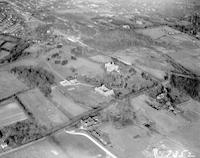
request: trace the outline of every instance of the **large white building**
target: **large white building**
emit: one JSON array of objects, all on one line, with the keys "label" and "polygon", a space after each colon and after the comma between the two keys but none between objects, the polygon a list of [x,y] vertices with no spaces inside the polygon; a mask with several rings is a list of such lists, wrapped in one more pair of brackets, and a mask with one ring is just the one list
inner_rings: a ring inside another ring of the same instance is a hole
[{"label": "large white building", "polygon": [[119,73],[120,71],[119,70],[119,66],[114,64],[115,63],[111,61],[111,62],[105,64],[105,67],[108,73],[109,72],[115,71]]},{"label": "large white building", "polygon": [[102,87],[97,87],[96,86],[95,91],[107,97],[110,96],[114,95],[114,91],[109,89],[104,85],[100,86]]}]

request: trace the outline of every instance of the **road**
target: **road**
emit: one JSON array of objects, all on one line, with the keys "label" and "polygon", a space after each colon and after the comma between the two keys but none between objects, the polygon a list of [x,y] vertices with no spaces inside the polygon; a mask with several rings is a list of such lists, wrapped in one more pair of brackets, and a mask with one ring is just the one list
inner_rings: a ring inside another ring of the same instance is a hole
[{"label": "road", "polygon": [[92,142],[100,148],[111,158],[116,158],[118,157],[113,154],[106,148],[96,140],[88,134],[83,132],[69,131],[65,130],[66,133],[74,135],[80,135],[85,137],[92,141]]},{"label": "road", "polygon": [[47,133],[46,135],[42,137],[37,140],[30,142],[20,146],[21,147],[17,147],[9,150],[2,153],[0,153],[0,157],[14,151],[17,151],[19,149],[26,148],[24,147],[30,146],[47,138],[48,138],[48,137],[60,132],[61,131],[67,129],[65,130],[69,129],[83,118],[88,116],[93,115],[98,112],[102,110],[106,107],[108,106],[106,104],[104,107],[100,107],[95,109],[90,110],[78,116],[74,117],[71,121],[64,124],[48,132]]}]

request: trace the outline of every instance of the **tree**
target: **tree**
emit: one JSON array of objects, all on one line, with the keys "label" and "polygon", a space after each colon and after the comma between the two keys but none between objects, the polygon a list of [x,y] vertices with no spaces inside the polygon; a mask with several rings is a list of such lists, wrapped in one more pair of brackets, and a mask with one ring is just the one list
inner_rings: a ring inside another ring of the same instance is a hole
[{"label": "tree", "polygon": [[46,134],[46,128],[42,126],[37,125],[35,122],[28,120],[23,120],[25,121],[18,122],[16,123],[5,127],[1,130],[5,139],[4,138],[4,142],[8,144],[9,146],[13,147],[21,145],[29,142],[40,138]]},{"label": "tree", "polygon": [[189,78],[181,76],[179,76],[172,74],[170,79],[170,83],[173,87],[177,88],[180,92],[184,92],[185,93],[194,99],[199,100],[200,98],[199,99],[200,86],[200,82],[197,78],[193,77],[195,78]]},{"label": "tree", "polygon": [[115,110],[116,110],[113,114],[111,111],[110,115],[110,119],[112,123],[113,123],[116,128],[120,128],[125,127],[129,125],[132,125],[133,124],[136,117],[133,107],[132,107],[127,99],[123,101],[117,105]]},{"label": "tree", "polygon": [[40,67],[24,66],[19,66],[17,67],[13,67],[15,68],[11,69],[11,72],[17,75],[21,79],[30,87],[38,87],[47,97],[51,92],[51,85],[54,84],[55,80],[55,78],[53,74],[44,69]]}]

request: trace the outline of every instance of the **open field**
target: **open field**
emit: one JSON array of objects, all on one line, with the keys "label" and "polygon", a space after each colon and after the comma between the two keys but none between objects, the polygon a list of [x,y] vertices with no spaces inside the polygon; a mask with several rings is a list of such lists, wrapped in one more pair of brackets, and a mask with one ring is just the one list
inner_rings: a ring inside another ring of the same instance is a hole
[{"label": "open field", "polygon": [[200,118],[199,107],[199,103],[195,101],[191,101],[181,104],[180,107],[184,112],[177,115],[172,115],[167,112],[163,111],[158,111],[154,109],[149,106],[144,102],[145,98],[145,96],[139,96],[139,97],[132,99],[132,104],[137,113],[136,113],[138,120],[138,122],[142,122],[142,120],[146,120],[149,121],[154,122],[154,126],[155,128],[158,132],[168,136],[174,140],[175,140],[179,141],[182,145],[186,147],[195,153],[199,154],[199,150],[198,150],[200,146],[199,141]]},{"label": "open field", "polygon": [[48,128],[51,128],[59,125],[68,121],[68,118],[60,111],[46,98],[44,96],[38,89],[34,89],[27,92],[18,96],[21,101],[33,115],[33,117],[37,120],[39,124],[44,125]]},{"label": "open field", "polygon": [[20,81],[13,75],[5,71],[6,72],[1,72],[0,79],[0,100],[11,95],[23,90],[27,89],[27,86]]},{"label": "open field", "polygon": [[48,138],[42,141],[32,145],[8,154],[4,156],[1,157],[4,158],[56,158],[98,158],[96,157],[102,158],[106,158],[106,156],[104,152],[98,147],[93,144],[90,140],[82,136],[75,136],[68,134],[63,131],[63,132],[56,134],[50,138]]},{"label": "open field", "polygon": [[[159,156],[163,156],[163,157],[168,155],[172,156],[169,158],[189,158],[189,155],[194,155],[194,157],[198,157],[200,153],[199,154],[198,147],[196,149],[192,146],[192,142],[188,141],[182,141],[184,140],[183,135],[186,136],[186,133],[182,134],[175,133],[178,135],[174,136],[170,135],[170,137],[160,134],[152,133],[141,127],[133,125],[134,126],[129,126],[125,128],[119,129],[114,128],[112,125],[106,125],[100,129],[105,132],[109,133],[109,137],[111,141],[112,147],[109,147],[110,151],[111,151],[120,157],[129,158],[156,158]],[[198,142],[198,140],[193,140],[193,143]],[[198,132],[197,129],[196,127],[196,132]],[[192,138],[187,139],[188,140]]]},{"label": "open field", "polygon": [[199,140],[200,136],[200,124],[199,122],[197,123],[192,123],[189,125],[187,125],[176,130],[170,133],[169,132],[169,137],[170,137],[180,142],[194,153],[196,153],[197,157],[199,157],[200,155],[200,150],[199,152],[200,144],[200,138]]},{"label": "open field", "polygon": [[[71,60],[71,61],[68,59],[67,58],[68,62],[66,65],[56,64],[51,62],[49,64],[53,70],[57,72],[59,74],[63,76],[63,78],[69,77],[70,75],[73,76],[75,74],[82,76],[96,77],[99,76],[101,77],[103,75],[104,71],[100,64],[98,64],[85,58],[77,57],[76,56],[76,60]],[[63,61],[65,59],[64,57]]]},{"label": "open field", "polygon": [[158,79],[163,80],[165,75],[166,75],[165,71],[159,69],[153,68],[143,65],[138,65],[136,66],[142,70],[142,71],[147,72]]},{"label": "open field", "polygon": [[61,48],[53,48],[49,51],[42,54],[38,60],[38,65],[42,67],[44,67],[52,72],[58,80],[59,81],[61,81],[69,77],[75,76],[79,76],[98,77],[102,77],[104,73],[103,65],[101,63],[97,63],[93,61],[86,57],[88,55],[83,54],[79,53],[81,54],[76,55],[76,53],[71,53],[71,50],[76,48],[74,45],[70,44],[66,44],[65,46],[61,46]]},{"label": "open field", "polygon": [[[196,49],[191,49],[185,50],[181,50],[174,52],[169,52],[168,55],[172,57],[174,59],[179,63],[186,67],[187,68],[198,74],[199,72],[200,74],[200,48]],[[187,52],[189,51],[190,53]]]},{"label": "open field", "polygon": [[55,88],[52,90],[51,97],[52,95],[52,100],[67,111],[69,113],[73,116],[75,116],[79,115],[84,112],[90,109],[86,108],[88,107],[84,107],[84,108],[80,105],[79,104],[74,102],[73,99],[72,99],[68,96],[67,95],[63,95],[57,88]]},{"label": "open field", "polygon": [[173,66],[166,62],[166,59],[164,58],[154,50],[147,48],[137,47],[139,48],[132,48],[127,50],[119,51],[113,54],[112,56],[116,57],[119,60],[123,62],[133,64],[134,66],[142,71],[146,72],[159,79],[163,79],[163,75],[164,76],[166,71],[170,71],[174,70]]},{"label": "open field", "polygon": [[73,68],[77,69],[77,73],[80,75],[83,75],[93,77],[102,76],[104,72],[104,71],[101,66],[102,65],[93,62],[87,59],[83,58],[77,58],[77,60],[70,62],[68,66],[67,64],[67,67],[75,67]]},{"label": "open field", "polygon": [[174,29],[167,26],[160,26],[162,27],[158,27],[143,29],[138,29],[137,32],[150,37],[160,42],[164,42],[169,45],[173,46],[172,49],[174,48],[179,49],[198,49],[200,46],[200,42],[196,39],[195,38],[188,35],[180,32]]},{"label": "open field", "polygon": [[[109,135],[111,142],[112,147],[108,148],[114,153],[120,157],[127,158],[158,158],[159,156],[162,158],[168,155],[172,156],[170,158],[189,158],[189,154],[197,156],[197,152],[181,142],[177,140],[177,137],[169,137],[161,134],[153,133],[150,132],[144,128],[135,125],[126,127],[127,128],[117,129],[115,128],[111,125],[106,125],[100,128],[105,132],[110,134]],[[181,157],[182,153],[184,155]],[[176,156],[177,153],[177,157]]]},{"label": "open field", "polygon": [[[114,153],[120,157],[129,158],[156,158],[161,155],[166,155],[171,154],[171,158],[177,158],[178,156],[182,158],[189,158],[189,155],[200,156],[199,149],[199,132],[200,126],[199,122],[200,118],[199,107],[199,103],[195,101],[191,101],[181,104],[180,107],[184,109],[184,113],[176,115],[173,115],[166,111],[160,110],[158,111],[150,107],[144,100],[148,100],[148,97],[144,95],[141,95],[137,97],[130,100],[132,106],[135,113],[136,118],[133,124],[120,128],[116,128],[113,123],[108,123],[101,126],[100,129],[104,132],[108,134],[111,142],[111,146],[113,146],[108,148]],[[151,123],[151,128],[148,128],[143,125]],[[114,109],[110,110],[114,113]],[[177,157],[173,156],[173,155],[177,154]],[[160,151],[157,154],[156,151]]]},{"label": "open field", "polygon": [[124,30],[116,29],[114,30],[104,31],[98,34],[93,38],[87,39],[83,39],[84,43],[90,46],[90,47],[98,49],[102,51],[106,54],[110,54],[110,53],[125,49],[127,49],[131,47],[135,47],[140,46],[147,47],[154,44],[153,40],[147,36],[139,34],[131,30]]},{"label": "open field", "polygon": [[1,50],[0,53],[0,59],[2,59],[8,55],[10,54],[10,52],[3,50]]},{"label": "open field", "polygon": [[159,110],[154,109],[147,104],[146,101],[150,102],[147,96],[145,95],[141,95],[137,97],[132,99],[131,100],[131,104],[133,107],[136,113],[137,120],[140,124],[144,124],[150,122],[152,122],[155,126],[155,130],[156,130],[161,133],[167,133],[175,130],[182,126],[183,126],[189,123],[189,122],[180,116],[176,116],[164,110]]},{"label": "open field", "polygon": [[184,112],[181,114],[183,118],[190,122],[190,124],[188,124],[174,131],[169,134],[171,137],[175,138],[184,144],[184,145],[189,147],[198,153],[199,156],[200,154],[199,150],[200,146],[200,139],[199,141],[200,135],[199,136],[200,132],[200,106],[199,102],[193,100],[189,100],[189,101],[184,103],[180,105],[180,107]]},{"label": "open field", "polygon": [[7,102],[3,103],[3,101],[0,105],[0,125],[1,127],[9,125],[14,123],[20,121],[27,119],[27,117],[23,110],[20,108],[17,102],[11,102],[5,103]]},{"label": "open field", "polygon": [[109,62],[112,61],[110,57],[102,55],[97,55],[90,57],[90,59],[98,63],[103,63],[104,64]]},{"label": "open field", "polygon": [[102,127],[101,126],[101,130],[109,134],[109,137],[111,142],[112,148],[108,148],[114,153],[118,156],[120,157],[129,158],[146,158],[143,154],[142,152],[147,146],[154,138],[150,136],[149,136],[148,132],[141,128],[136,126],[131,126],[121,129],[117,129],[115,128],[111,125],[106,125]]},{"label": "open field", "polygon": [[138,29],[137,32],[140,33],[144,34],[145,35],[149,36],[154,39],[158,39],[164,36],[167,36],[175,34],[180,34],[182,33],[178,31],[166,26],[160,26],[162,27],[157,27],[146,29]]},{"label": "open field", "polygon": [[78,85],[78,86],[68,88],[66,87],[60,87],[64,95],[69,96],[77,103],[81,104],[83,108],[87,108],[85,109],[97,107],[99,104],[103,103],[107,103],[113,98],[111,97],[106,97],[100,94],[95,91],[94,87],[82,85]]}]

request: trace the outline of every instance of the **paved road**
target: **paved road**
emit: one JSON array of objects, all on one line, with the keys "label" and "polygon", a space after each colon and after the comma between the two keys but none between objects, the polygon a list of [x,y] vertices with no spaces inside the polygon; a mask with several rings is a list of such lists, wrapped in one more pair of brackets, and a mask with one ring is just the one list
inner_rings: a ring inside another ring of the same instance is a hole
[{"label": "paved road", "polygon": [[69,129],[83,118],[86,117],[87,117],[96,113],[102,110],[106,107],[108,106],[106,104],[105,106],[90,110],[78,116],[74,117],[71,121],[64,124],[56,128],[55,128],[47,133],[45,136],[35,141],[30,142],[19,147],[14,148],[10,150],[6,151],[2,153],[0,153],[0,157],[9,153],[15,151],[19,149],[21,149],[34,144],[43,140],[50,136],[54,135],[54,134],[58,133],[63,130],[66,129],[66,130]]},{"label": "paved road", "polygon": [[80,135],[85,137],[89,139],[90,140],[101,149],[111,158],[117,158],[117,156],[116,156],[112,153],[106,148],[96,140],[88,134],[84,132],[69,131],[65,130],[66,133],[74,135]]}]

